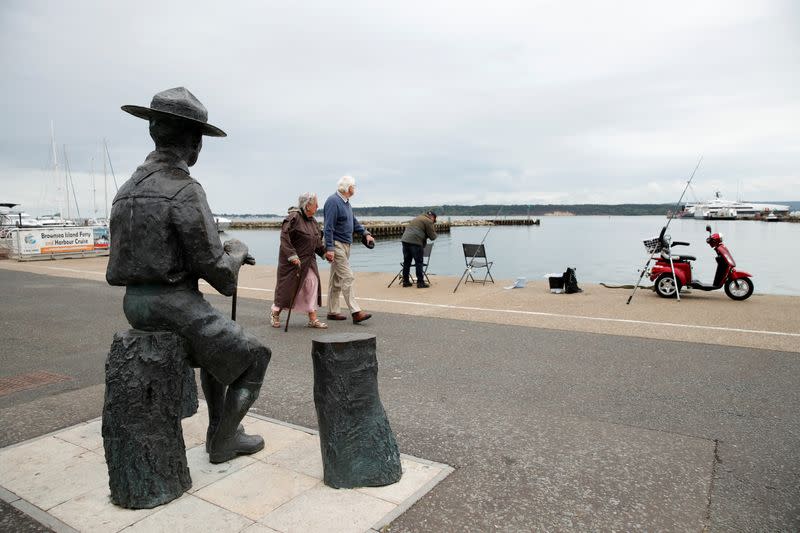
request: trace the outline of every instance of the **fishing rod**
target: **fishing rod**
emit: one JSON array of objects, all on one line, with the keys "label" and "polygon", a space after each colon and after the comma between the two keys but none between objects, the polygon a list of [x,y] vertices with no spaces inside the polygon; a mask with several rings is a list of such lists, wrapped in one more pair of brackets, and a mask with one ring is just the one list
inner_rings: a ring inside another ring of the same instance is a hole
[{"label": "fishing rod", "polygon": [[[677,300],[680,301],[679,288],[676,277],[675,270],[673,266],[671,253],[669,253],[669,244],[665,242],[665,238],[666,232],[671,222],[678,210],[685,194],[688,189],[703,158],[702,153],[693,171],[690,176],[674,210],[670,213],[666,224],[662,229],[657,240],[657,244],[653,247],[637,281],[632,292],[625,305],[629,305],[632,299],[640,285],[641,281],[646,273],[654,253],[660,252],[665,247],[668,253],[673,275],[673,282],[675,283]],[[648,252],[652,249],[648,247]]]},{"label": "fishing rod", "polygon": [[[459,281],[454,289],[453,293],[455,293],[464,279],[468,272],[471,277],[473,262],[482,248],[484,243],[490,232],[494,226],[494,220],[485,234],[484,234],[483,238],[479,244],[476,248],[473,256],[468,263],[466,268]],[[493,219],[497,220],[499,216],[501,211],[504,209],[502,205]]]},{"label": "fishing rod", "polygon": [[668,219],[666,227],[668,227],[675,214],[679,208],[684,196],[689,188],[695,174],[700,165],[704,155],[701,155],[681,195],[676,205],[676,207],[670,215]]}]

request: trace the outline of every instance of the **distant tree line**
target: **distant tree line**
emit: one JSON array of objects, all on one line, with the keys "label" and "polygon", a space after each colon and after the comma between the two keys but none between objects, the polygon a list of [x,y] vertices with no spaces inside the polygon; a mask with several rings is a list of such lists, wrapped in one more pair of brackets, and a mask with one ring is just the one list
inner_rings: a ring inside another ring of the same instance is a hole
[{"label": "distant tree line", "polygon": [[435,211],[439,217],[454,216],[475,216],[490,217],[501,216],[540,216],[552,213],[568,213],[576,215],[610,215],[625,216],[666,215],[668,211],[674,210],[675,204],[575,204],[571,205],[559,204],[502,205],[486,204],[482,205],[447,205],[416,207],[380,206],[372,207],[354,207],[353,210],[357,217],[363,218],[371,216],[415,216],[430,210]]}]

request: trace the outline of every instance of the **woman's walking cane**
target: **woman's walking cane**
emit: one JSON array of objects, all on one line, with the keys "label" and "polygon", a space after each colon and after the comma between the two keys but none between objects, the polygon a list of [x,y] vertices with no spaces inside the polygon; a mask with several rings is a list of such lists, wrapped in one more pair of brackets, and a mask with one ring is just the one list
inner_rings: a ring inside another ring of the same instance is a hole
[{"label": "woman's walking cane", "polygon": [[288,330],[289,321],[294,303],[300,287],[300,276],[301,270],[299,264],[297,267],[296,276],[297,278],[295,287],[289,308],[285,325],[284,332],[287,332]]}]

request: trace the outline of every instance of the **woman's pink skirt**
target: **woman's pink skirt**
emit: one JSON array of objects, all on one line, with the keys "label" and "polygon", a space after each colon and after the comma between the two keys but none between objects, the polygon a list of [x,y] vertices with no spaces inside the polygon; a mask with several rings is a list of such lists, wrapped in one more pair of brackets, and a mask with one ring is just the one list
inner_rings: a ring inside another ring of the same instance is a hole
[{"label": "woman's pink skirt", "polygon": [[[309,313],[316,311],[316,307],[319,279],[310,268],[302,283],[296,296],[292,310],[295,311]],[[274,313],[282,310],[273,304],[271,309]]]}]

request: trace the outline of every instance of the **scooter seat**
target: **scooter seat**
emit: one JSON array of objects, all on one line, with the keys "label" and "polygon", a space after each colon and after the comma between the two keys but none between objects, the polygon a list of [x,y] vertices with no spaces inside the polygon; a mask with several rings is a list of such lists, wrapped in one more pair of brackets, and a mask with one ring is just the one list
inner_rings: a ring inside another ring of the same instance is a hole
[{"label": "scooter seat", "polygon": [[[681,262],[692,261],[696,260],[696,256],[684,255],[672,255],[671,260],[674,262]],[[664,260],[669,261],[670,257],[668,254],[662,253],[661,255]]]}]

